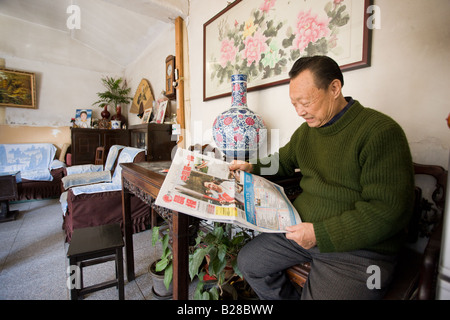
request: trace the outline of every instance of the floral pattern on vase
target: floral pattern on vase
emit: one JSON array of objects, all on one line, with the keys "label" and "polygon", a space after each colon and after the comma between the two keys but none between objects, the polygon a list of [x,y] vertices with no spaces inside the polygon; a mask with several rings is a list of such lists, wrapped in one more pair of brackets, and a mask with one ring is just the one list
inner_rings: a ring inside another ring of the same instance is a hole
[{"label": "floral pattern on vase", "polygon": [[266,138],[266,128],[263,119],[247,107],[247,76],[242,74],[237,74],[231,76],[232,95],[231,108],[219,115],[215,120],[213,124],[213,137],[219,149],[224,153],[227,158],[242,159],[248,159],[255,156],[259,146]]}]

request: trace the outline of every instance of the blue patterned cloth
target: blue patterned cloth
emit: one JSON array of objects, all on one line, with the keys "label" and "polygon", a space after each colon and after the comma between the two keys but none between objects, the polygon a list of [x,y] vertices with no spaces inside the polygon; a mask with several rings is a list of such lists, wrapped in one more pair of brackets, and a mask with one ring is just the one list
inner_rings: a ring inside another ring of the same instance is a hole
[{"label": "blue patterned cloth", "polygon": [[[119,156],[117,163],[111,182],[98,183],[89,185],[73,187],[71,189],[74,195],[98,193],[102,192],[121,191],[122,189],[122,184],[121,173],[122,169],[119,163],[129,163],[133,162],[137,154],[145,150],[131,147],[127,147],[122,150]],[[60,201],[64,215],[67,210],[67,191],[61,194]]]},{"label": "blue patterned cloth", "polygon": [[0,144],[0,172],[15,172],[19,171],[22,179],[44,181],[52,181],[53,179],[50,173],[50,168],[51,164],[54,159],[56,151],[56,147],[52,144],[48,143],[31,143],[29,144]]}]

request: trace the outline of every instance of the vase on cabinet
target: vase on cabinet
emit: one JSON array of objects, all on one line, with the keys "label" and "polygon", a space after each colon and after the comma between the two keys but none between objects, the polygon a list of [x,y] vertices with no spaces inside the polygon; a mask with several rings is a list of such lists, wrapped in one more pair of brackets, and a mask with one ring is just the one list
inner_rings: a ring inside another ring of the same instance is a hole
[{"label": "vase on cabinet", "polygon": [[114,115],[111,117],[111,121],[119,121],[121,125],[127,124],[126,123],[126,119],[121,113],[121,106],[117,106],[116,109],[116,115]]},{"label": "vase on cabinet", "polygon": [[236,74],[231,76],[231,107],[216,118],[213,124],[213,138],[218,147],[225,155],[227,160],[236,159],[247,160],[257,156],[258,149],[266,138],[266,128],[263,119],[247,107],[247,76],[243,74]]},{"label": "vase on cabinet", "polygon": [[108,105],[106,104],[105,103],[103,111],[101,113],[102,119],[106,119],[108,120],[110,116],[110,112],[107,109]]}]

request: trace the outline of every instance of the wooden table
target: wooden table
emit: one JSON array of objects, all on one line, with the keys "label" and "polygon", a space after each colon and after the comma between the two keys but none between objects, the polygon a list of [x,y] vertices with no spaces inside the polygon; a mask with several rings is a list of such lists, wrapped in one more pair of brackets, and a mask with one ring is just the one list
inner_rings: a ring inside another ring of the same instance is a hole
[{"label": "wooden table", "polygon": [[[170,165],[170,161],[159,162],[127,163],[120,164],[122,168],[122,199],[126,260],[126,273],[128,281],[135,280],[133,244],[131,220],[131,213],[130,198],[132,193],[143,201],[151,206],[157,196],[166,176],[160,171],[163,169],[168,169]],[[188,216],[184,214],[174,211],[170,211],[172,220],[173,278],[173,299],[178,300],[188,300]]]}]

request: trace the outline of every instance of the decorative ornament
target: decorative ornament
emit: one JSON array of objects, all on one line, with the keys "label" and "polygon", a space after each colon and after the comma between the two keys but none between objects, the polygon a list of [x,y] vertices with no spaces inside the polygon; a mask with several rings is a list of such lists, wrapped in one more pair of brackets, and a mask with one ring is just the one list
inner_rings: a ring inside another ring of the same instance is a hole
[{"label": "decorative ornament", "polygon": [[247,103],[247,75],[239,74],[231,76],[232,95],[231,108],[219,115],[215,120],[213,124],[213,135],[215,142],[220,150],[224,153],[227,158],[246,160],[257,156],[258,147],[266,140],[266,128],[264,122],[261,117],[248,108]]}]

